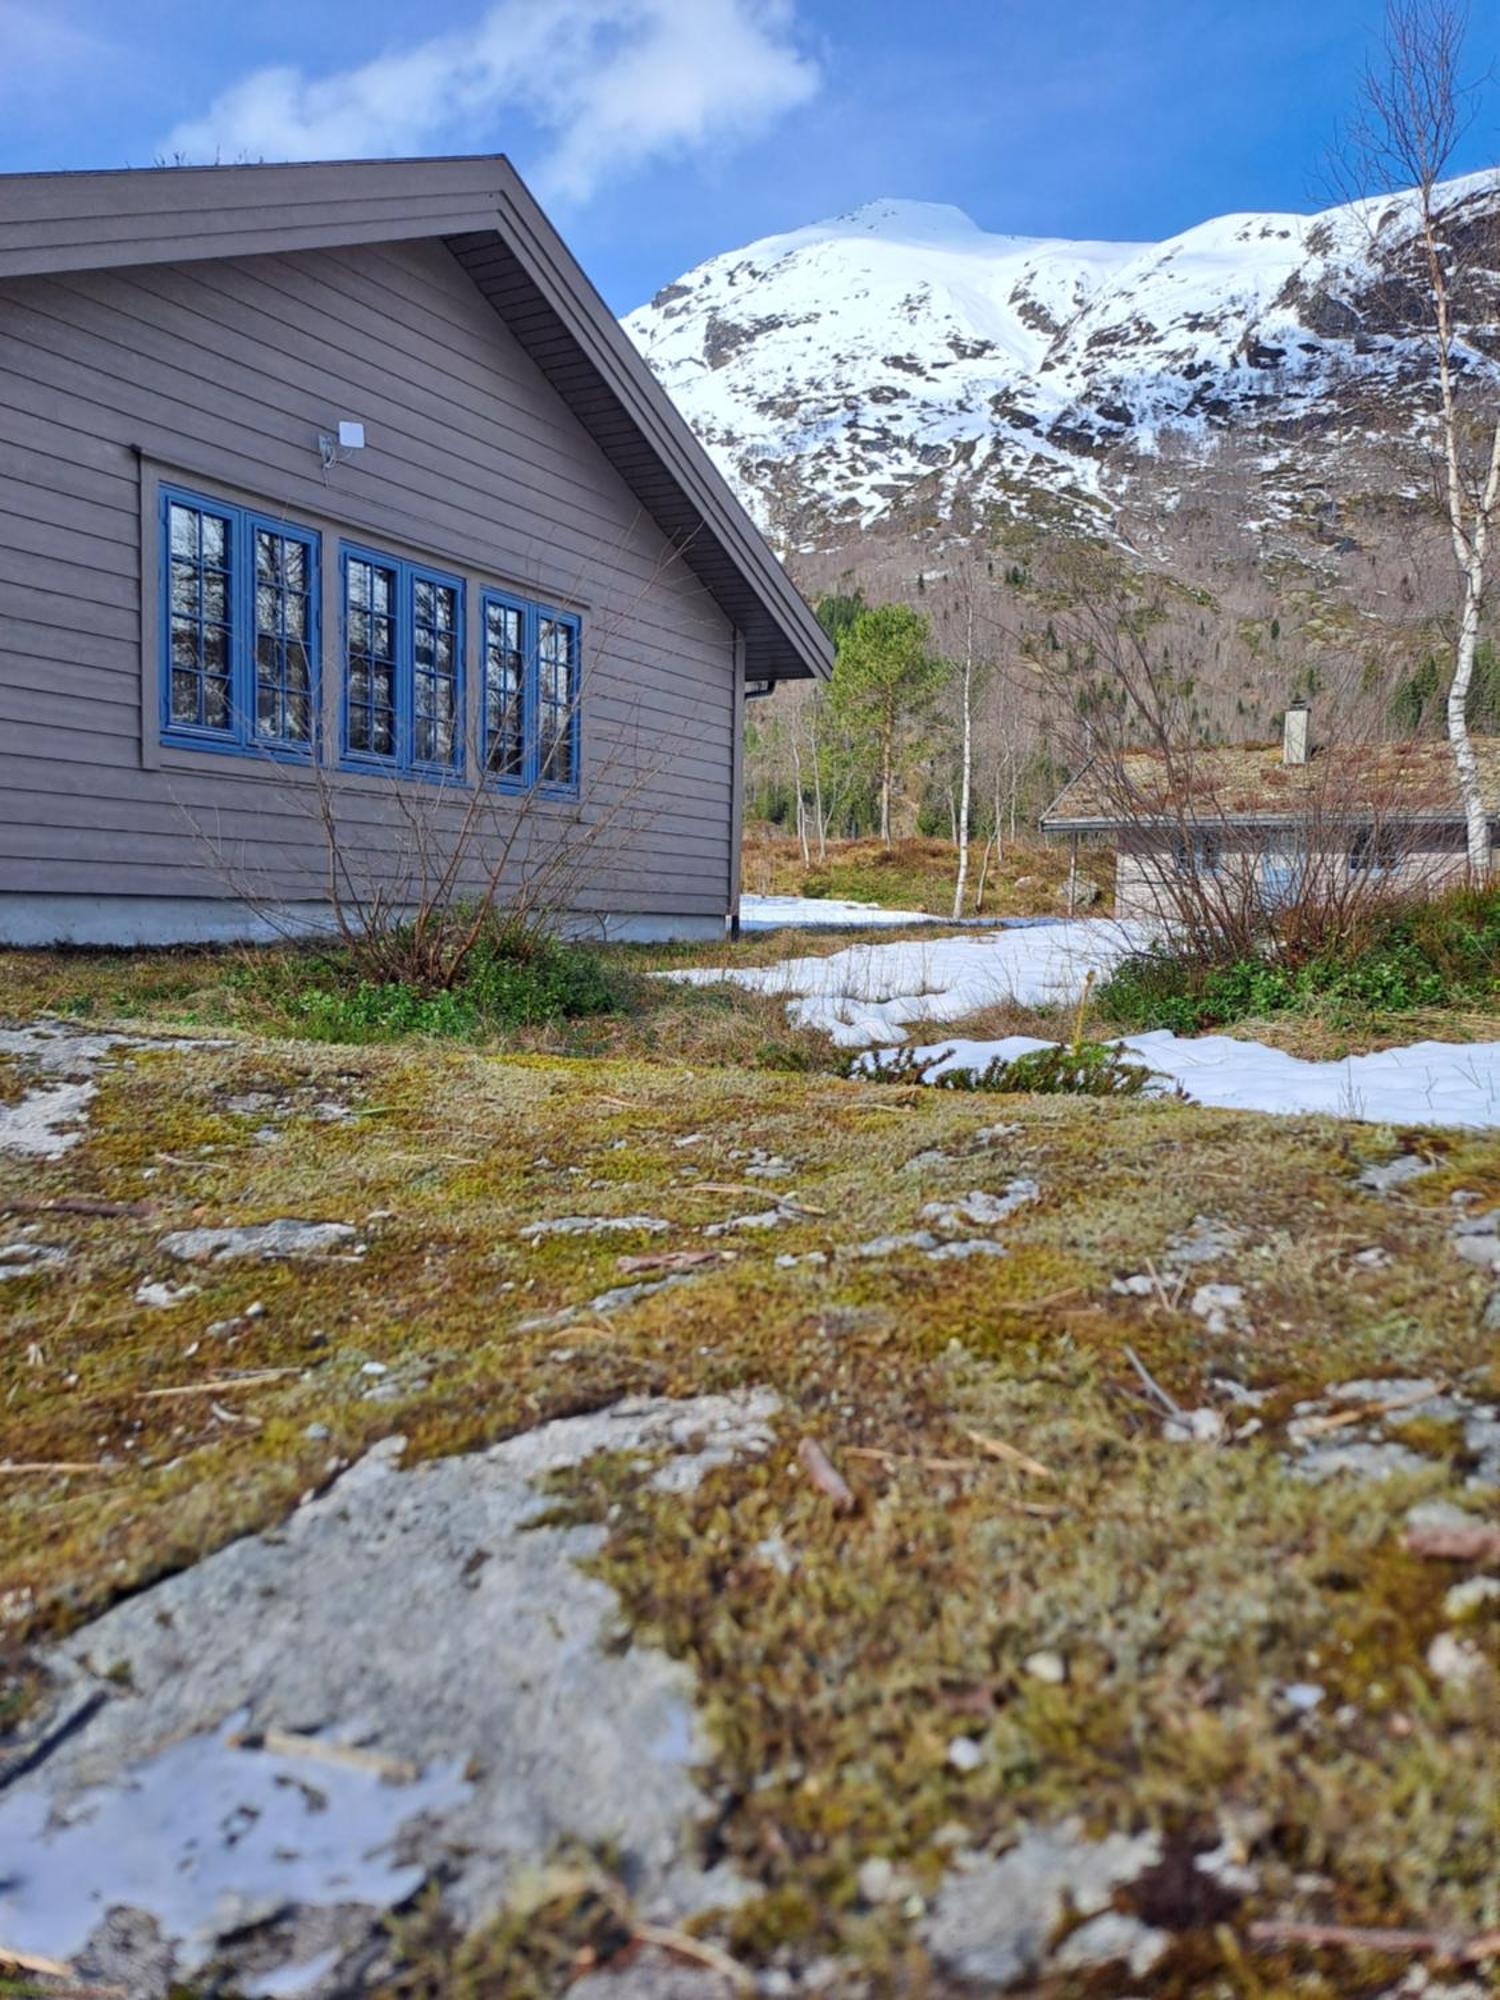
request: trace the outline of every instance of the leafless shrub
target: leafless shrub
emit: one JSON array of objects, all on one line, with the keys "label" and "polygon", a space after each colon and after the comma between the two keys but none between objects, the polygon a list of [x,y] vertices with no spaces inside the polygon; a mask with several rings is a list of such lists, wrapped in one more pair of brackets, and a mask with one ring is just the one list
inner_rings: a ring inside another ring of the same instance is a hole
[{"label": "leafless shrub", "polygon": [[1319,954],[1353,949],[1392,902],[1428,895],[1463,852],[1442,847],[1455,818],[1452,778],[1440,745],[1386,744],[1348,731],[1300,763],[1285,763],[1276,749],[1207,744],[1186,720],[1191,684],[1160,645],[1151,606],[1129,603],[1089,607],[1073,639],[1042,672],[1056,709],[1074,715],[1078,813],[1116,830],[1122,872],[1138,901],[1164,920],[1176,950],[1209,963],[1265,954],[1293,965]]}]

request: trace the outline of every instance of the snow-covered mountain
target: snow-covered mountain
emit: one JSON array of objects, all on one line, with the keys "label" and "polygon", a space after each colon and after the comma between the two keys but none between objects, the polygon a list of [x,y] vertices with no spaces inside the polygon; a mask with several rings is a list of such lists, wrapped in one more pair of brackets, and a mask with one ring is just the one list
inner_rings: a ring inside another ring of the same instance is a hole
[{"label": "snow-covered mountain", "polygon": [[[891,199],[718,256],[667,286],[624,322],[639,348],[758,516],[794,541],[873,520],[917,500],[940,511],[960,494],[1031,488],[1107,501],[1168,432],[1201,439],[1215,429],[1247,428],[1273,473],[1281,451],[1294,474],[1317,447],[1399,416],[1427,366],[1420,293],[1390,275],[1411,240],[1414,209],[1401,197],[1313,214],[1245,214],[1210,221],[1159,244],[1078,242],[987,234],[957,208]],[[1443,192],[1450,235],[1474,242],[1500,218],[1500,175],[1451,183]]]}]

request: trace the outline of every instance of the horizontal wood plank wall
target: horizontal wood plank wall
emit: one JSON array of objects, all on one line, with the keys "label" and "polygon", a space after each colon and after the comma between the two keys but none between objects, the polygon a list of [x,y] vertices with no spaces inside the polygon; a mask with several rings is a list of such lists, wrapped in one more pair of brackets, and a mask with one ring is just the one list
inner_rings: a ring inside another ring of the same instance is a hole
[{"label": "horizontal wood plank wall", "polygon": [[[538,806],[539,836],[594,842],[573,905],[587,911],[714,917],[728,907],[731,873],[734,632],[717,606],[441,243],[418,242],[0,281],[0,891],[53,894],[320,897],[327,865],[309,775],[294,766],[142,744],[141,480],[157,473],[324,529],[324,568],[338,562],[338,532],[581,611],[584,629],[583,773],[580,800]],[[457,818],[457,798],[441,788],[339,776],[339,815],[373,875],[399,873],[406,814]],[[323,476],[316,440],[345,416],[365,422],[369,444]],[[336,671],[337,629],[324,632],[324,667]],[[512,807],[498,804],[491,839],[500,839]]]}]

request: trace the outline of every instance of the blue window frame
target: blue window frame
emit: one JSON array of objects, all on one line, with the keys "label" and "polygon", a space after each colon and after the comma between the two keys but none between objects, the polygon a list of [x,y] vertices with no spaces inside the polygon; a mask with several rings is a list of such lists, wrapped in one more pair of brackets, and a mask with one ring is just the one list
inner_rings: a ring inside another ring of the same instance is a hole
[{"label": "blue window frame", "polygon": [[166,486],[161,494],[162,594],[161,732],[164,742],[248,754],[309,757],[316,745],[318,700],[318,616],[320,537],[314,532],[248,509]]},{"label": "blue window frame", "polygon": [[450,777],[460,775],[465,768],[463,661],[463,580],[419,564],[347,544],[341,550],[343,591],[343,759],[349,766]]},{"label": "blue window frame", "polygon": [[485,774],[505,789],[536,789],[552,795],[575,795],[579,789],[580,761],[581,622],[576,615],[496,591],[485,591],[482,600],[481,652],[483,759]]}]

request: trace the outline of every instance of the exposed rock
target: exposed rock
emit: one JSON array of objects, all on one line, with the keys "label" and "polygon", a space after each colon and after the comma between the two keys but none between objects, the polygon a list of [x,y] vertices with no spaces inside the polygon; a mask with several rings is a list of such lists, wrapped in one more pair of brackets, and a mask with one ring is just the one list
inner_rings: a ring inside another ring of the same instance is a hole
[{"label": "exposed rock", "polygon": [[1289,1709],[1298,1714],[1310,1714],[1324,1702],[1326,1690],[1319,1684],[1307,1682],[1293,1682],[1285,1685],[1280,1691],[1282,1700]]},{"label": "exposed rock", "polygon": [[1309,1445],[1293,1468],[1301,1476],[1315,1482],[1343,1475],[1372,1480],[1381,1480],[1421,1470],[1429,1466],[1431,1461],[1395,1442],[1339,1441]]},{"label": "exposed rock", "polygon": [[1122,1961],[1136,1977],[1145,1976],[1166,1952],[1171,1941],[1167,1933],[1144,1924],[1139,1918],[1108,1909],[1071,1932],[1052,1955],[1051,1964],[1062,1971],[1082,1971]]},{"label": "exposed rock", "polygon": [[157,1309],[170,1309],[186,1302],[200,1293],[200,1287],[191,1283],[176,1284],[170,1281],[146,1280],[137,1287],[134,1297],[137,1304]]},{"label": "exposed rock", "polygon": [[705,1227],[703,1233],[706,1237],[717,1238],[743,1230],[762,1231],[795,1219],[795,1213],[778,1206],[769,1210],[732,1217]]},{"label": "exposed rock", "polygon": [[977,1189],[952,1199],[929,1202],[921,1211],[923,1219],[933,1222],[936,1228],[953,1231],[965,1226],[990,1227],[1003,1221],[1022,1207],[1036,1200],[1040,1192],[1038,1184],[1030,1178],[1016,1178],[999,1195]]},{"label": "exposed rock", "polygon": [[1170,1415],[1164,1420],[1162,1436],[1170,1443],[1217,1444],[1223,1442],[1227,1432],[1227,1423],[1220,1412],[1206,1407]]},{"label": "exposed rock", "polygon": [[925,1253],[931,1261],[961,1261],[976,1257],[1006,1257],[1009,1253],[1004,1245],[987,1239],[965,1239],[942,1243]]},{"label": "exposed rock", "polygon": [[965,1774],[972,1773],[984,1762],[983,1746],[971,1736],[956,1736],[949,1741],[945,1758],[951,1768]]},{"label": "exposed rock", "polygon": [[1476,1576],[1454,1585],[1445,1594],[1443,1608],[1444,1617],[1454,1623],[1480,1618],[1492,1607],[1500,1605],[1500,1579],[1487,1576]]},{"label": "exposed rock", "polygon": [[973,1145],[976,1149],[996,1147],[1008,1139],[1019,1135],[1023,1129],[1022,1124],[1015,1122],[1003,1122],[977,1129],[973,1135]]},{"label": "exposed rock", "polygon": [[1147,1273],[1133,1273],[1111,1280],[1111,1290],[1115,1293],[1123,1296],[1148,1297],[1155,1295],[1159,1288],[1157,1280]]},{"label": "exposed rock", "polygon": [[648,1949],[625,1959],[617,1968],[605,1967],[589,1973],[566,1988],[567,2000],[725,2000],[731,1989],[723,1975],[704,1967],[687,1964],[662,1950]]},{"label": "exposed rock", "polygon": [[905,1893],[909,1885],[906,1879],[887,1857],[875,1856],[864,1861],[857,1870],[856,1882],[861,1899],[872,1907],[897,1899]]},{"label": "exposed rock", "polygon": [[1452,1633],[1444,1632],[1434,1637],[1427,1649],[1426,1659],[1430,1670],[1439,1681],[1461,1690],[1471,1685],[1484,1671],[1484,1657],[1470,1642],[1456,1638]]},{"label": "exposed rock", "polygon": [[548,1220],[535,1221],[523,1227],[519,1232],[520,1238],[533,1241],[552,1236],[590,1236],[614,1233],[660,1233],[669,1230],[671,1224],[663,1219],[645,1215],[628,1215],[616,1217],[571,1215]]},{"label": "exposed rock", "polygon": [[1357,1177],[1359,1187],[1378,1194],[1388,1194],[1433,1171],[1434,1163],[1414,1154],[1403,1154],[1384,1164],[1371,1164],[1363,1168]]},{"label": "exposed rock", "polygon": [[[659,1477],[681,1486],[739,1449],[764,1450],[775,1397],[753,1392],[684,1402],[638,1399],[543,1426],[484,1452],[397,1469],[401,1440],[389,1439],[272,1533],[245,1537],[121,1604],[62,1644],[49,1661],[66,1683],[90,1673],[121,1689],[0,1796],[0,1850],[8,1859],[5,1945],[74,1962],[81,1980],[108,1978],[152,1999],[211,1965],[224,1966],[234,1990],[341,1993],[339,1965],[368,1947],[383,1912],[435,1875],[454,1920],[467,1927],[497,1910],[521,1871],[541,1864],[560,1839],[615,1846],[643,1911],[669,1921],[733,1895],[734,1883],[698,1865],[696,1824],[705,1807],[691,1775],[703,1755],[689,1671],[650,1647],[604,1645],[619,1616],[613,1593],[578,1567],[602,1545],[602,1528],[530,1525],[548,1505],[545,1476],[607,1450],[665,1456]],[[392,1634],[441,1635],[441,1643],[391,1644]]]},{"label": "exposed rock", "polygon": [[1500,1237],[1493,1233],[1467,1232],[1453,1236],[1452,1245],[1455,1252],[1466,1261],[1490,1272],[1500,1271]]},{"label": "exposed rock", "polygon": [[1071,1821],[1049,1828],[1028,1828],[1014,1847],[1000,1857],[964,1856],[941,1888],[926,1930],[929,1947],[943,1968],[964,1979],[1004,1988],[1037,1974],[1045,1963],[1054,1933],[1069,1911],[1090,1918],[1108,1909],[1114,1889],[1134,1880],[1160,1859],[1157,1836],[1112,1834],[1095,1843],[1084,1837],[1079,1822]]},{"label": "exposed rock", "polygon": [[97,1093],[96,1073],[128,1050],[202,1046],[149,1038],[80,1032],[72,1023],[44,1019],[21,1029],[0,1029],[0,1054],[16,1057],[25,1075],[44,1079],[13,1103],[0,1105],[0,1152],[45,1159],[59,1158],[81,1139],[88,1109]]},{"label": "exposed rock", "polygon": [[1053,899],[1056,907],[1069,913],[1090,908],[1100,900],[1100,889],[1092,879],[1082,876],[1070,876],[1057,886]]},{"label": "exposed rock", "polygon": [[1473,1528],[1477,1517],[1453,1502],[1439,1499],[1420,1502],[1408,1509],[1404,1518],[1407,1528],[1419,1532],[1462,1532]]},{"label": "exposed rock", "polygon": [[265,1259],[309,1257],[337,1252],[354,1242],[357,1232],[350,1224],[314,1222],[283,1218],[262,1224],[216,1228],[201,1228],[170,1232],[162,1238],[158,1247],[166,1254],[193,1263],[217,1263],[244,1258]]},{"label": "exposed rock", "polygon": [[1041,1650],[1029,1654],[1022,1663],[1024,1671],[1032,1678],[1049,1685],[1064,1685],[1068,1677],[1067,1663],[1060,1653],[1050,1650]]},{"label": "exposed rock", "polygon": [[42,1270],[62,1268],[68,1260],[68,1252],[64,1247],[31,1241],[20,1240],[0,1246],[0,1281],[31,1275]]},{"label": "exposed rock", "polygon": [[1466,1417],[1464,1425],[1464,1447],[1477,1461],[1465,1484],[1475,1490],[1500,1488],[1500,1413],[1492,1407],[1475,1410]]},{"label": "exposed rock", "polygon": [[1245,1295],[1242,1286],[1226,1283],[1209,1283],[1197,1287],[1190,1302],[1190,1308],[1194,1315],[1203,1320],[1209,1333],[1220,1336],[1245,1327]]},{"label": "exposed rock", "polygon": [[917,1231],[880,1236],[857,1246],[854,1255],[863,1258],[881,1258],[909,1249],[931,1253],[941,1247],[939,1238],[930,1231]]},{"label": "exposed rock", "polygon": [[1223,1220],[1199,1214],[1188,1230],[1172,1235],[1167,1242],[1164,1261],[1173,1269],[1215,1262],[1235,1252],[1244,1241],[1244,1232]]}]

